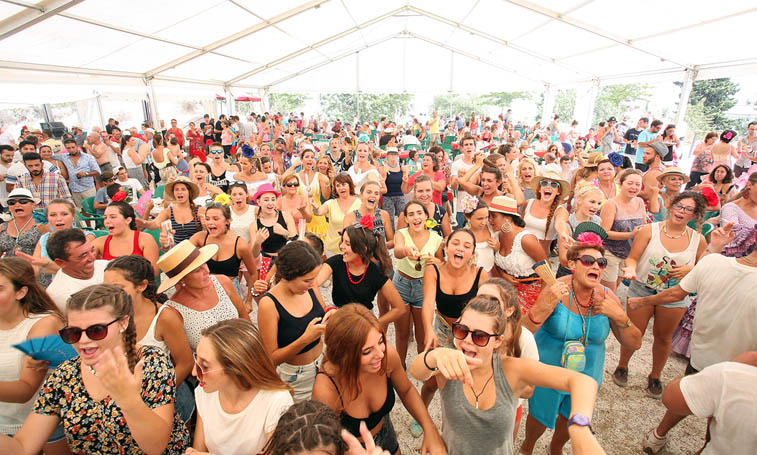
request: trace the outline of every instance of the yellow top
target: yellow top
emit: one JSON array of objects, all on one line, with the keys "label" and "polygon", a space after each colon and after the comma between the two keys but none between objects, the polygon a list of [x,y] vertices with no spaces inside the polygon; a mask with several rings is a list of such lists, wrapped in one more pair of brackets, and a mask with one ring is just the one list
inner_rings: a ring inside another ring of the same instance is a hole
[{"label": "yellow top", "polygon": [[434,118],[432,117],[429,121],[429,134],[438,134],[439,132],[439,120],[438,118]]},{"label": "yellow top", "polygon": [[[423,277],[425,266],[424,262],[420,260],[421,270],[416,270],[416,266],[419,262],[404,257],[396,263],[397,270],[412,278],[419,278]],[[442,237],[434,231],[429,231],[430,235],[424,246],[419,250],[420,256],[429,255],[435,255],[443,241]],[[406,246],[411,246],[417,248],[413,241],[407,228],[402,228],[396,232],[402,235]]]}]

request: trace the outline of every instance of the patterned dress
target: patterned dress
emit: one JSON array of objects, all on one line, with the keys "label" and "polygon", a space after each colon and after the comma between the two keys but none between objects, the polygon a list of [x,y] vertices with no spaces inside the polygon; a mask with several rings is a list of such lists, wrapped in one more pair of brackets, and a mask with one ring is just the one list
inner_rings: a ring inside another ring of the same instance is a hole
[{"label": "patterned dress", "polygon": [[[61,364],[44,382],[35,405],[34,412],[41,415],[51,415],[59,417],[62,421],[67,442],[72,453],[76,455],[98,454],[103,455],[140,455],[144,453],[133,438],[120,408],[109,396],[100,401],[94,401],[86,391],[81,375],[80,358],[76,357]],[[176,389],[174,369],[167,354],[158,348],[152,347],[143,347],[141,358],[144,362],[142,373],[142,399],[148,407],[155,408],[174,402]],[[170,439],[163,455],[182,455],[189,444],[189,436],[186,428],[175,411]]]}]

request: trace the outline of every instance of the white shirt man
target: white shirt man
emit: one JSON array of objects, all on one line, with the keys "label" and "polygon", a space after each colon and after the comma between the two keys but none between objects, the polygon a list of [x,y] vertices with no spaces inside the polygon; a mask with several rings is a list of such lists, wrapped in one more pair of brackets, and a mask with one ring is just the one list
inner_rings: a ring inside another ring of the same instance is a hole
[{"label": "white shirt man", "polygon": [[89,239],[80,229],[65,229],[52,233],[48,241],[48,252],[51,260],[60,267],[47,289],[47,293],[64,313],[66,302],[71,295],[91,285],[102,284],[104,280],[104,270],[108,260],[97,260],[94,247]]},{"label": "white shirt man", "polygon": [[[463,176],[474,164],[475,140],[472,136],[466,136],[461,140],[462,158],[455,160],[451,167],[452,182],[451,183],[452,189],[458,189],[458,178]],[[455,204],[456,220],[459,227],[464,226],[465,221],[460,204]],[[457,202],[464,198],[470,195],[462,190],[458,190]]]}]

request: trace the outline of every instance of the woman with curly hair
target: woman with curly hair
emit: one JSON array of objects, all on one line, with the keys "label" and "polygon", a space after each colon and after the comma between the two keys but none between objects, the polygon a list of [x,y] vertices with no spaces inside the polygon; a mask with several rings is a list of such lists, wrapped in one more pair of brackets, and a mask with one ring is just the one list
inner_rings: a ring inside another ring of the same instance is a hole
[{"label": "woman with curly hair", "polygon": [[712,169],[708,176],[708,181],[719,198],[721,206],[724,205],[734,198],[734,196],[738,195],[738,190],[737,185],[733,184],[734,176],[732,169],[726,165],[722,164],[719,164]]},{"label": "woman with curly hair", "polygon": [[[668,219],[664,221],[644,225],[635,237],[623,271],[624,278],[631,281],[628,291],[629,298],[646,297],[676,286],[685,275],[689,273],[699,259],[704,255],[707,244],[706,239],[695,230],[686,225],[693,219],[700,225],[707,205],[701,194],[689,190],[675,196],[671,201]],[[689,305],[689,300],[687,296],[682,301],[663,305],[647,306],[637,309],[628,309],[629,318],[644,333],[652,316],[654,316],[653,331],[654,338],[652,350],[652,368],[648,377],[647,394],[653,398],[660,399],[662,395],[661,373],[670,353],[673,333]],[[628,383],[628,367],[633,350],[621,346],[619,363],[613,375],[614,382],[623,388]]]},{"label": "woman with curly hair", "polygon": [[570,184],[557,173],[553,172],[548,172],[542,176],[532,181],[531,187],[537,198],[528,201],[523,211],[523,218],[526,230],[538,238],[545,252],[549,253],[550,245],[557,236],[555,224],[555,216],[561,212],[566,212],[565,208],[560,205],[570,194]]}]

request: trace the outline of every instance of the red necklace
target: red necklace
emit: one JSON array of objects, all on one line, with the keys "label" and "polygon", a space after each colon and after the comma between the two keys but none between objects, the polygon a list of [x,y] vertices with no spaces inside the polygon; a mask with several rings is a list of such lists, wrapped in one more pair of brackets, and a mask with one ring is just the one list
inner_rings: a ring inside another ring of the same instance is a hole
[{"label": "red necklace", "polygon": [[[590,295],[589,299],[588,304],[585,305],[581,303],[578,297],[577,293],[574,292],[574,294],[577,304],[581,307],[585,308],[589,308],[593,305],[594,301],[594,293],[595,289],[592,289],[591,295]],[[575,289],[575,286],[573,286],[573,289]]]},{"label": "red necklace", "polygon": [[353,280],[352,275],[349,270],[349,265],[347,264],[345,268],[347,273],[348,279],[352,284],[356,285],[361,283],[364,279],[367,273],[367,266],[366,268],[357,281]]}]

